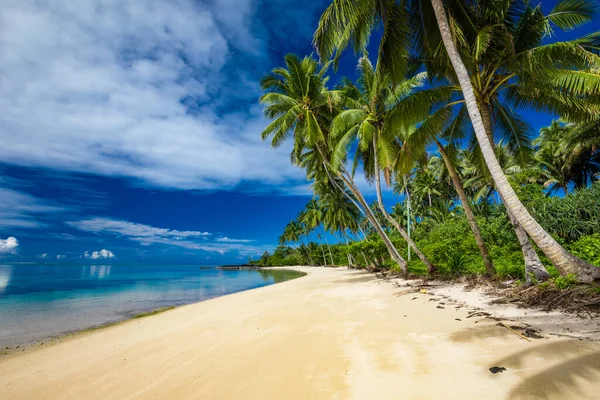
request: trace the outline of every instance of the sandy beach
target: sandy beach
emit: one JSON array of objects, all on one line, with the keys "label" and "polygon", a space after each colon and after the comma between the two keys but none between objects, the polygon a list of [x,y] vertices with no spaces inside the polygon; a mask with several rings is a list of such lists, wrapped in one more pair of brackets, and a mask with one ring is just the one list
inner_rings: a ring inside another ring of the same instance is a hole
[{"label": "sandy beach", "polygon": [[[600,342],[546,336],[529,342],[512,333],[492,319],[480,317],[467,318],[467,308],[429,300],[433,296],[397,286],[365,273],[343,269],[299,268],[309,275],[295,280],[185,306],[160,314],[111,327],[62,339],[0,358],[0,399],[7,399],[379,399],[597,399],[600,392]],[[489,367],[506,367],[504,372],[492,374]]]}]

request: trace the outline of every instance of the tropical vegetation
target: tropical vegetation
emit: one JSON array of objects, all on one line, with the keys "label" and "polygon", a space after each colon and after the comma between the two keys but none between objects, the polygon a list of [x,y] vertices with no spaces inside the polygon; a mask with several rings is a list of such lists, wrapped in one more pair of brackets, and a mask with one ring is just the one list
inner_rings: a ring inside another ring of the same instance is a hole
[{"label": "tropical vegetation", "polygon": [[[524,0],[333,0],[322,15],[313,40],[318,57],[289,54],[284,59],[285,66],[273,70],[261,80],[265,115],[271,121],[261,135],[276,148],[286,141],[292,142],[291,162],[304,170],[314,195],[300,214],[284,228],[278,248],[271,254],[267,253],[253,263],[261,265],[347,265],[425,274],[479,274],[542,281],[559,274],[585,282],[600,280],[600,182],[600,106],[600,31],[566,41],[553,41],[555,30],[571,31],[591,21],[599,6],[592,0],[559,0],[548,13]],[[333,85],[329,84],[342,54],[349,45],[357,52],[357,81],[345,78]],[[528,119],[532,112],[554,117],[554,122],[536,132]],[[378,45],[374,58],[367,52],[373,39]],[[365,191],[358,183],[362,174],[371,187]]]}]

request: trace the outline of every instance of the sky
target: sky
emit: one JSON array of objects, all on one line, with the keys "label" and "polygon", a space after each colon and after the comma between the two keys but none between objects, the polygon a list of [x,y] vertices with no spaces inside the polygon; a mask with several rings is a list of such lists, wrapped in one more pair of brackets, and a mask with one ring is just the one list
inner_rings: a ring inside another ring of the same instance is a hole
[{"label": "sky", "polygon": [[[259,135],[267,124],[259,104],[259,78],[281,64],[285,53],[311,54],[311,36],[327,0],[314,0],[300,4],[286,0],[5,0],[0,18],[0,242],[0,262],[188,262],[207,264],[243,262],[275,247],[281,231],[311,197],[304,174],[289,163],[289,145],[274,151]],[[343,56],[337,76],[355,76],[355,57],[352,53]],[[534,126],[549,123],[549,116],[534,116]],[[359,183],[369,193],[366,182]]]}]

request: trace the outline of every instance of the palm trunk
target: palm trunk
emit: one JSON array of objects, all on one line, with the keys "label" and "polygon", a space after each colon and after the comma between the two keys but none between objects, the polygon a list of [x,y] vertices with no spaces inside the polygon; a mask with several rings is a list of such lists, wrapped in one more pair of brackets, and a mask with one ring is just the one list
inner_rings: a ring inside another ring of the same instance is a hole
[{"label": "palm trunk", "polygon": [[304,245],[304,242],[301,237],[300,240],[300,241],[302,245],[306,250],[308,258],[309,263],[311,266],[315,265],[311,255],[309,247]]},{"label": "palm trunk", "polygon": [[[426,265],[429,273],[435,273],[436,268],[420,250],[405,230],[387,211],[382,200],[381,185],[380,172],[377,157],[376,143],[374,137],[373,141],[374,149],[374,160],[375,178],[377,199],[379,207],[384,216],[396,229],[408,244],[414,251],[422,262]],[[406,273],[406,270],[402,271]]]},{"label": "palm trunk", "polygon": [[350,178],[340,173],[340,177],[346,184],[350,190],[364,209],[365,215],[379,235],[382,239],[393,261],[398,264],[403,272],[406,272],[407,268],[406,262],[399,253],[381,226],[361,193]]},{"label": "palm trunk", "polygon": [[463,187],[457,172],[445,149],[438,140],[434,140],[445,163],[454,186],[460,200],[466,216],[476,241],[477,245],[482,256],[485,268],[488,275],[492,276],[495,274],[495,270],[477,222],[469,201]]},{"label": "palm trunk", "polygon": [[331,253],[331,248],[326,238],[325,240],[328,250],[330,258],[331,264],[333,266],[335,265],[333,260],[332,251]]},{"label": "palm trunk", "polygon": [[327,265],[327,261],[325,253],[323,244],[320,244],[321,250],[322,250],[323,262],[323,266],[326,266]]},{"label": "palm trunk", "polygon": [[[346,177],[343,173],[337,172],[338,177],[346,184],[360,205],[345,192],[342,188],[338,188],[357,208],[369,221],[383,241],[393,261],[400,265],[401,269],[406,270],[406,261],[401,256],[389,238],[388,238],[383,229],[373,214],[366,201],[350,177]],[[330,174],[328,166],[326,162],[326,158],[321,148],[317,144],[317,148],[322,158],[324,168],[332,184],[337,187],[337,184]]]},{"label": "palm trunk", "polygon": [[[345,232],[344,233],[344,238],[346,245],[348,253],[347,254],[348,266],[349,268],[353,268],[353,259],[352,255],[350,251],[350,245],[348,241],[348,238]],[[340,235],[340,239],[342,237],[341,233]]]},{"label": "palm trunk", "polygon": [[520,224],[536,244],[562,273],[575,273],[581,282],[591,282],[596,279],[600,278],[600,269],[574,256],[565,249],[549,234],[544,230],[523,205],[508,181],[502,170],[486,134],[477,99],[467,70],[459,54],[453,41],[442,0],[431,0],[441,34],[443,42],[460,84],[475,134],[485,160],[496,187],[505,202],[506,208],[510,210]]},{"label": "palm trunk", "polygon": [[365,268],[368,268],[369,266],[368,260],[367,260],[366,256],[362,250],[361,253],[363,256],[363,257],[365,264]]},{"label": "palm trunk", "polygon": [[519,224],[508,208],[507,213],[511,223],[512,224],[522,250],[525,264],[525,275],[527,283],[531,283],[531,274],[535,277],[537,281],[542,282],[547,280],[551,277],[543,265],[537,253],[533,247],[526,232]]},{"label": "palm trunk", "polygon": [[[526,280],[529,284],[531,280],[531,273],[535,276],[538,281],[546,281],[551,277],[543,265],[531,243],[527,234],[510,210],[511,209],[506,208],[509,219],[514,230],[522,250],[525,266],[525,272]],[[493,135],[493,130],[491,118],[489,111],[489,105],[482,105],[481,109],[481,113],[487,137],[494,151],[496,150]],[[503,200],[502,196],[500,195],[501,199]]]}]

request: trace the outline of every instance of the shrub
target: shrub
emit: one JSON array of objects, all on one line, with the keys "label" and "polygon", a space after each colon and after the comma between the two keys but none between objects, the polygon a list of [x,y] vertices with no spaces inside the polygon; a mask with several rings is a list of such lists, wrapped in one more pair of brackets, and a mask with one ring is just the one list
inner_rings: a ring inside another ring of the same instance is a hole
[{"label": "shrub", "polygon": [[563,276],[559,276],[553,279],[553,281],[555,285],[558,289],[563,290],[567,289],[574,285],[578,282],[577,278],[575,274],[570,274]]},{"label": "shrub", "polygon": [[593,264],[593,265],[600,266],[600,233],[594,233],[596,234],[581,237],[575,242],[569,245],[568,247],[571,252],[578,257]]}]

